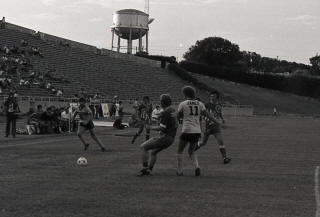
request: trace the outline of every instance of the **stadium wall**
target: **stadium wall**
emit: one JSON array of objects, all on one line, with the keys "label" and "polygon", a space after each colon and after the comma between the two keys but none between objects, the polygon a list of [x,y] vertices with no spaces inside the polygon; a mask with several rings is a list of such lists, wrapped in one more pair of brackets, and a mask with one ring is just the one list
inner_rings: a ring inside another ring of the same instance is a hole
[{"label": "stadium wall", "polygon": [[[60,98],[38,97],[18,97],[18,102],[21,112],[25,113],[29,112],[30,108],[36,108],[37,105],[41,105],[45,108],[51,106],[60,107],[64,107],[68,106],[71,102],[75,103],[78,100],[75,98]],[[252,116],[254,113],[254,109],[252,106],[242,105],[235,105],[227,104],[223,106],[223,114],[226,116]],[[122,100],[126,113],[134,113],[133,102],[129,101]],[[4,106],[3,105],[6,97],[0,97],[0,114],[3,114],[3,110]],[[104,99],[100,101],[103,103],[108,103],[110,108],[112,100]],[[177,109],[179,102],[173,104]],[[159,102],[153,102],[153,105],[159,105]]]}]

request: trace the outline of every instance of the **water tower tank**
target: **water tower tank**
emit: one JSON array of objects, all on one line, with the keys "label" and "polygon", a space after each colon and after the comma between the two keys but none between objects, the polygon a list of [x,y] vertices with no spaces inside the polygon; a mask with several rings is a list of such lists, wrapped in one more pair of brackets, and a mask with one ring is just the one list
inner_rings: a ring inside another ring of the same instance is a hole
[{"label": "water tower tank", "polygon": [[124,39],[130,39],[130,29],[131,31],[131,39],[133,40],[138,39],[143,36],[145,35],[149,28],[148,25],[149,19],[149,15],[141,11],[133,9],[123,9],[125,10],[120,10],[115,12],[113,15],[113,24],[111,28],[115,28],[115,33]]},{"label": "water tower tank", "polygon": [[118,37],[118,42],[117,51],[120,52],[120,38],[127,40],[128,44],[127,45],[127,53],[132,54],[132,41],[138,39],[139,39],[139,51],[143,51],[142,40],[143,37],[146,36],[146,52],[148,52],[148,37],[149,25],[154,19],[149,20],[149,15],[141,11],[134,9],[125,9],[117,11],[113,14],[113,23],[111,27],[112,34],[112,49],[114,48],[113,43],[115,33]]}]

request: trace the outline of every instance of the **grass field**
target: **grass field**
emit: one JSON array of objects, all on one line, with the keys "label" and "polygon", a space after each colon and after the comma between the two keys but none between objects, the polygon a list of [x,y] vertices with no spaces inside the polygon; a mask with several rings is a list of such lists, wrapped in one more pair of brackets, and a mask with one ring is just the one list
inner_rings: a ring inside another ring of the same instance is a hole
[{"label": "grass field", "polygon": [[[195,177],[191,161],[185,156],[185,177],[175,176],[175,154],[177,143],[160,154],[152,177],[139,178],[134,175],[140,168],[140,154],[138,144],[130,145],[130,137],[114,135],[120,132],[127,135],[133,133],[128,131],[116,131],[106,128],[96,128],[98,135],[104,143],[112,148],[113,152],[101,153],[93,142],[87,154],[83,152],[80,143],[75,135],[19,136],[15,140],[0,138],[0,217],[94,217],[175,217],[179,216],[192,217],[232,217],[314,217],[316,212],[315,187],[315,169],[320,163],[320,119],[287,116],[278,118],[266,117],[228,118],[228,122],[231,127],[224,131],[225,141],[232,160],[231,164],[223,165],[216,145],[213,140],[205,147],[198,152],[203,173],[202,177]],[[79,156],[85,156],[89,163],[87,167],[78,167],[75,162]]]}]

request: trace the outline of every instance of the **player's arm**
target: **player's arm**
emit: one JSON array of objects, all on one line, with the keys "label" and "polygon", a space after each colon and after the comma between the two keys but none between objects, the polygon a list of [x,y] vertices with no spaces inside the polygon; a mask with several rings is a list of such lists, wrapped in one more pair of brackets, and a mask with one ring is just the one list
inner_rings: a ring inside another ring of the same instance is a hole
[{"label": "player's arm", "polygon": [[183,116],[183,107],[182,103],[180,103],[178,108],[177,115],[177,119],[179,124],[182,124]]},{"label": "player's arm", "polygon": [[217,119],[213,116],[208,111],[204,105],[205,104],[200,104],[200,109],[201,115],[206,117],[207,118],[211,121],[217,124],[220,124],[219,120]]}]

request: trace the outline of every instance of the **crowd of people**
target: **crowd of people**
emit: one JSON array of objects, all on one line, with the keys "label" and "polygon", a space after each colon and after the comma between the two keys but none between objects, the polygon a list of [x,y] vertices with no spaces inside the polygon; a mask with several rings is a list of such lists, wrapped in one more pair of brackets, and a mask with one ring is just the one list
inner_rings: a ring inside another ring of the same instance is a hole
[{"label": "crowd of people", "polygon": [[20,87],[39,87],[47,90],[52,94],[58,96],[63,96],[64,93],[62,89],[56,88],[50,82],[63,79],[56,76],[54,76],[55,70],[53,69],[45,69],[42,72],[35,70],[33,66],[30,61],[30,57],[36,57],[43,58],[44,56],[38,47],[29,45],[28,41],[22,39],[19,46],[17,45],[10,46],[6,45],[0,47],[0,93],[2,93],[4,89],[11,90],[16,90]]}]

